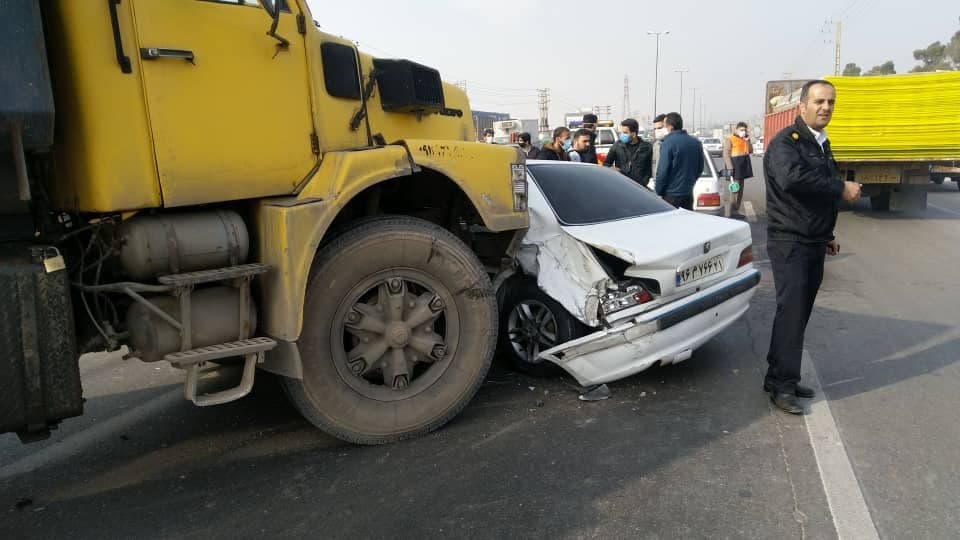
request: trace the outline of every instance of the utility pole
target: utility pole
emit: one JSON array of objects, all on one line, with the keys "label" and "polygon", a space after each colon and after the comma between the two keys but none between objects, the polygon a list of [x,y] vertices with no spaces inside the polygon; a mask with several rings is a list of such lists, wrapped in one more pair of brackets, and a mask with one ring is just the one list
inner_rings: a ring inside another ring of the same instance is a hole
[{"label": "utility pole", "polygon": [[835,76],[839,76],[841,73],[841,21],[837,20],[835,27]]},{"label": "utility pole", "polygon": [[689,69],[678,69],[673,71],[680,74],[680,101],[678,111],[682,116],[683,110],[683,104],[682,106],[683,98],[683,78],[684,74],[689,72]]},{"label": "utility pole", "polygon": [[693,94],[693,99],[692,112],[691,121],[692,131],[696,134],[696,94],[697,88],[692,88]]},{"label": "utility pole", "polygon": [[628,76],[625,74],[624,81],[624,85],[623,106],[622,110],[623,120],[630,116],[630,96]]},{"label": "utility pole", "polygon": [[539,133],[544,133],[549,132],[549,128],[548,107],[550,99],[550,88],[537,89],[538,95],[539,121],[538,127]]},{"label": "utility pole", "polygon": [[659,49],[660,37],[663,35],[667,35],[671,32],[668,30],[658,32],[652,31],[648,31],[647,34],[656,36],[656,46],[655,69],[654,101],[654,108],[653,115],[658,114],[657,103],[658,86],[659,66]]},{"label": "utility pole", "polygon": [[593,107],[593,113],[597,115],[599,119],[608,120],[612,117],[612,106],[608,105],[598,105]]}]

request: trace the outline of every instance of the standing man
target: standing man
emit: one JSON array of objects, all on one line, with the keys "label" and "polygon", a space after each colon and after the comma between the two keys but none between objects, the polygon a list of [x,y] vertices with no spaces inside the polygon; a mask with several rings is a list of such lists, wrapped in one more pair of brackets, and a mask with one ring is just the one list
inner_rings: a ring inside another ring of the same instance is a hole
[{"label": "standing man", "polygon": [[580,153],[581,160],[584,162],[597,164],[598,160],[595,147],[597,134],[596,133],[598,118],[595,114],[588,113],[583,116],[583,122],[582,129],[587,130],[589,137],[589,145],[585,152]]},{"label": "standing man", "polygon": [[622,121],[620,127],[621,132],[619,140],[610,148],[603,164],[606,167],[611,167],[645,187],[647,186],[652,175],[652,146],[647,142],[639,138],[639,124],[635,119],[629,118]]},{"label": "standing man", "polygon": [[556,128],[553,132],[553,138],[551,142],[545,143],[539,152],[537,158],[543,160],[548,160],[569,161],[568,151],[571,149],[571,143],[570,130],[562,126]]},{"label": "standing man", "polygon": [[575,132],[572,137],[572,146],[568,153],[570,161],[577,162],[596,163],[596,161],[590,162],[588,156],[592,148],[590,141],[591,133],[588,129],[580,129]]},{"label": "standing man", "polygon": [[527,132],[524,132],[519,135],[519,142],[518,144],[528,160],[538,158],[538,148],[531,143],[531,134]]},{"label": "standing man", "polygon": [[837,218],[838,204],[841,199],[852,202],[860,197],[861,188],[858,183],[841,181],[825,129],[831,119],[835,104],[836,90],[829,81],[815,80],[805,84],[801,91],[800,114],[793,125],[782,130],[773,138],[764,157],[764,171],[767,189],[768,237],[767,248],[775,283],[777,306],[767,360],[769,365],[763,385],[774,404],[787,413],[802,414],[803,408],[797,398],[814,398],[814,391],[800,384],[804,334],[823,275],[825,255],[837,255],[840,247],[833,233]]},{"label": "standing man", "polygon": [[723,142],[722,153],[725,167],[733,180],[739,187],[736,194],[735,208],[734,212],[739,215],[743,196],[745,180],[753,177],[752,165],[751,161],[752,147],[749,137],[747,123],[739,122],[734,130]]},{"label": "standing man", "polygon": [[654,119],[652,124],[653,130],[653,141],[652,169],[654,172],[657,170],[662,140],[666,133],[664,125],[665,114],[658,114]]},{"label": "standing man", "polygon": [[704,167],[704,156],[701,141],[687,134],[683,127],[682,117],[676,111],[665,115],[664,124],[667,133],[662,141],[656,177],[656,193],[674,207],[693,210],[693,188]]}]

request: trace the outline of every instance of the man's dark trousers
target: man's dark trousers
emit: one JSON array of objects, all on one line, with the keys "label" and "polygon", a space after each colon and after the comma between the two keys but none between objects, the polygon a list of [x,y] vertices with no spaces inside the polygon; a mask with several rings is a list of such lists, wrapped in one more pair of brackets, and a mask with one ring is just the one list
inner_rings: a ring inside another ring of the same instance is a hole
[{"label": "man's dark trousers", "polygon": [[678,196],[664,195],[663,200],[676,208],[681,209],[693,210],[693,200],[692,196]]},{"label": "man's dark trousers", "polygon": [[767,358],[769,366],[765,380],[778,392],[793,394],[799,381],[805,330],[812,311],[817,294],[823,278],[826,247],[825,243],[804,243],[795,241],[769,240],[767,246],[768,256],[771,263],[775,285],[777,306],[770,346]]}]

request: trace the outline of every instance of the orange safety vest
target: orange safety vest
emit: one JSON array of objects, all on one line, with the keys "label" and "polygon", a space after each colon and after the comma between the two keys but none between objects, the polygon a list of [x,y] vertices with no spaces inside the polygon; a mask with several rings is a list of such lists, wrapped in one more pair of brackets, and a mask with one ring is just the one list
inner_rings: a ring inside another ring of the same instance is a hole
[{"label": "orange safety vest", "polygon": [[731,141],[731,157],[748,154],[750,153],[749,142],[737,135],[731,135],[727,138]]}]

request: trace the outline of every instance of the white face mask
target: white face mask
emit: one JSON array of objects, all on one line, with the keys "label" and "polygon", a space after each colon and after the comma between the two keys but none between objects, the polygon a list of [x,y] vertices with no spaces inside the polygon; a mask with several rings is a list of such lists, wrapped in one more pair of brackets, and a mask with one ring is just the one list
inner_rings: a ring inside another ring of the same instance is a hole
[{"label": "white face mask", "polygon": [[654,131],[654,137],[658,140],[663,138],[666,136],[667,132],[666,128],[656,128]]},{"label": "white face mask", "polygon": [[745,130],[740,130],[738,133],[741,138],[747,138],[747,131]]},{"label": "white face mask", "polygon": [[494,139],[493,136],[486,136],[485,138],[485,142],[489,144],[492,144]]}]

